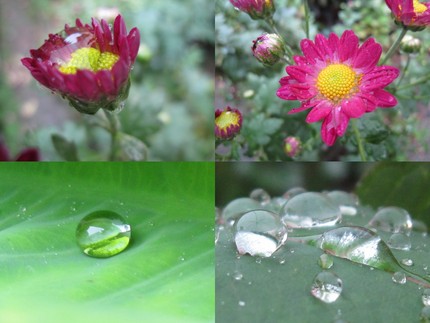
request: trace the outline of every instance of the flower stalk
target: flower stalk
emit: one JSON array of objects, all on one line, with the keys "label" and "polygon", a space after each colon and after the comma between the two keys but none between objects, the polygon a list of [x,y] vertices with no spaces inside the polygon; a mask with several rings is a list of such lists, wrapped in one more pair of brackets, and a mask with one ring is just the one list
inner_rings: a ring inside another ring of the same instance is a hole
[{"label": "flower stalk", "polygon": [[406,34],[408,30],[404,25],[401,31],[401,32],[396,40],[392,45],[385,56],[384,57],[381,62],[380,65],[383,65],[388,59],[392,57],[392,56],[399,47],[401,43],[402,40]]}]

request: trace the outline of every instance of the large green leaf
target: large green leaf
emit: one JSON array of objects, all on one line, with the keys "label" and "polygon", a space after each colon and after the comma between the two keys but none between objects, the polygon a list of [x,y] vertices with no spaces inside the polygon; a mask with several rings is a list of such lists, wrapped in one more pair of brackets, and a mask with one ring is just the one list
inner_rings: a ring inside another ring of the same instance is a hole
[{"label": "large green leaf", "polygon": [[426,222],[430,227],[430,196],[429,192],[430,184],[430,164],[426,163],[387,163],[379,163],[369,171],[366,176],[362,179],[357,188],[357,193],[363,203],[368,204],[374,207],[385,206],[398,206],[404,208],[416,219],[420,219]]},{"label": "large green leaf", "polygon": [[[0,322],[138,322],[214,322],[214,266],[213,237],[214,167],[208,163],[49,163],[22,164],[15,163],[0,165]],[[90,258],[80,251],[75,240],[75,229],[81,218],[93,211],[102,209],[112,210],[127,218],[132,228],[132,243],[123,253],[107,259]]]}]

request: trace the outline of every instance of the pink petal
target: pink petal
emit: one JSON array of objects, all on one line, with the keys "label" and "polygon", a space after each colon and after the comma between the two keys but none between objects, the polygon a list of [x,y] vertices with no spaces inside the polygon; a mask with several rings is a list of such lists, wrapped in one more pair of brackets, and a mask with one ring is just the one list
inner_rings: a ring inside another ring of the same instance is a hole
[{"label": "pink petal", "polygon": [[378,101],[377,102],[377,106],[385,108],[394,107],[396,104],[397,106],[397,100],[395,96],[388,92],[384,90],[380,89],[376,89],[374,92],[374,94]]},{"label": "pink petal", "polygon": [[105,93],[109,96],[114,96],[118,93],[115,92],[115,86],[112,77],[111,72],[107,70],[102,70],[97,73],[97,76],[98,84],[103,93]]},{"label": "pink petal", "polygon": [[331,49],[333,53],[337,53],[339,48],[340,43],[339,38],[335,33],[330,33],[328,40],[328,44]]},{"label": "pink petal", "polygon": [[321,126],[321,136],[324,143],[329,146],[332,146],[335,142],[338,136],[337,136],[335,131],[331,128],[328,127],[330,120],[329,118],[325,118]]},{"label": "pink petal", "polygon": [[311,123],[319,121],[324,118],[326,118],[328,114],[330,114],[333,108],[331,104],[329,102],[325,101],[320,101],[309,113],[306,118],[306,122]]},{"label": "pink petal", "polygon": [[310,40],[309,39],[305,39],[300,42],[300,45],[303,53],[308,61],[312,63],[315,63],[317,59],[322,60],[323,60],[317,48],[314,43]]},{"label": "pink petal", "polygon": [[121,15],[118,15],[115,20],[113,30],[114,28],[114,43],[117,47],[118,46],[120,39],[121,39],[127,36],[127,32],[125,23]]},{"label": "pink petal", "polygon": [[317,34],[316,38],[315,39],[315,44],[319,50],[320,53],[324,60],[333,59],[333,52],[329,45],[328,40],[321,34]]},{"label": "pink petal", "polygon": [[377,99],[372,95],[368,93],[360,93],[357,95],[361,98],[365,108],[366,113],[367,112],[371,112],[375,110],[377,103]]},{"label": "pink petal", "polygon": [[360,97],[356,96],[353,97],[342,102],[342,112],[347,116],[350,118],[356,118],[360,117],[366,112],[366,108],[363,101]]},{"label": "pink petal", "polygon": [[371,72],[364,74],[361,84],[360,89],[367,91],[371,91],[378,88],[382,88],[388,85],[392,82],[397,78],[399,74],[399,70],[397,68],[390,66],[376,66]]},{"label": "pink petal", "polygon": [[310,108],[311,108],[320,102],[319,100],[310,100],[303,102],[301,106],[299,108],[295,108],[289,111],[288,114],[292,114],[296,113],[301,112]]},{"label": "pink petal", "polygon": [[127,37],[128,44],[130,49],[130,57],[132,62],[134,62],[138,53],[139,48],[140,44],[140,35],[139,31],[136,27],[132,29]]},{"label": "pink petal", "polygon": [[366,72],[372,68],[375,67],[378,62],[382,52],[382,46],[376,43],[372,43],[374,44],[366,45],[359,49],[357,55],[353,64],[353,68],[354,67],[358,69],[363,69],[365,73]]},{"label": "pink petal", "polygon": [[306,58],[302,56],[294,56],[293,59],[296,64],[300,66],[305,65],[305,66],[308,65],[308,62]]},{"label": "pink petal", "polygon": [[305,82],[306,82],[306,78],[311,72],[309,69],[301,66],[288,66],[286,69],[287,73],[293,78],[302,83]]},{"label": "pink petal", "polygon": [[347,60],[355,57],[359,44],[359,40],[357,36],[355,35],[353,31],[349,30],[346,30],[342,35],[340,39],[339,50],[339,57],[342,63],[343,62]]}]

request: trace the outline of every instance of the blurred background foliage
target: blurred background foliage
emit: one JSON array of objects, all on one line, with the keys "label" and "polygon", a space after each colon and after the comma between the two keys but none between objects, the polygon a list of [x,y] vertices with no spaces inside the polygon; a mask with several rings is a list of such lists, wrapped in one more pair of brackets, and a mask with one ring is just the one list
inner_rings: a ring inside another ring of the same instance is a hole
[{"label": "blurred background foliage", "polygon": [[216,206],[221,208],[226,206],[233,199],[249,196],[252,190],[259,188],[266,190],[271,196],[280,196],[288,190],[297,187],[301,187],[309,191],[317,192],[335,190],[342,190],[356,193],[359,197],[361,204],[370,206],[375,210],[380,207],[387,206],[396,206],[406,209],[414,219],[419,219],[424,222],[430,227],[430,197],[428,193],[428,187],[430,187],[430,163],[403,162],[405,163],[382,162],[352,163],[336,162],[327,162],[313,163],[295,162],[283,163],[269,162],[263,163],[247,162],[235,163],[216,163]]},{"label": "blurred background foliage", "polygon": [[[265,32],[271,32],[264,22],[250,19],[245,13],[235,10],[228,0],[216,0],[215,15],[216,35],[215,56],[216,68],[216,85],[215,104],[218,109],[227,105],[240,109],[244,117],[241,134],[234,139],[240,146],[239,160],[292,160],[283,152],[283,140],[288,136],[298,136],[303,144],[302,153],[293,160],[331,160],[354,161],[359,160],[356,141],[350,126],[345,136],[339,138],[334,146],[328,147],[323,144],[320,137],[320,122],[312,124],[305,123],[306,112],[287,116],[288,111],[300,104],[295,101],[283,101],[276,96],[280,78],[285,75],[285,63],[278,63],[271,67],[265,67],[254,58],[251,51],[252,41]],[[360,118],[358,124],[359,129],[364,140],[369,161],[380,160],[430,160],[429,138],[430,134],[429,82],[420,85],[406,87],[402,89],[389,88],[398,97],[399,103],[394,109],[379,109]],[[367,1],[361,0],[310,0],[311,18],[310,38],[313,39],[318,32],[327,35],[331,32],[341,33],[347,29],[352,29],[362,41],[371,36],[383,45],[385,54],[398,35],[397,28],[392,19],[384,0]],[[300,40],[305,38],[304,27],[304,9],[302,0],[275,0],[276,10],[274,18],[282,35],[297,53]],[[426,30],[409,34],[421,40],[422,48],[417,55],[409,57],[410,62],[409,67],[402,80],[398,79],[393,85],[407,86],[416,80],[430,73],[430,34]],[[230,155],[231,142],[223,142],[216,147],[217,159],[239,159],[234,155]],[[407,64],[407,55],[395,54],[389,63],[401,69]]]},{"label": "blurred background foliage", "polygon": [[0,53],[1,57],[0,92],[0,139],[4,140],[13,155],[26,146],[39,147],[43,160],[62,160],[51,142],[51,135],[57,133],[77,145],[79,158],[83,160],[104,160],[109,151],[110,137],[107,132],[94,126],[95,117],[81,115],[68,105],[64,100],[38,85],[20,62],[21,58],[29,55],[29,50],[40,46],[50,33],[55,33],[64,28],[64,23],[73,24],[76,18],[88,23],[92,17],[104,18],[112,22],[118,11],[122,14],[129,30],[136,25],[141,32],[141,47],[132,74],[132,85],[125,109],[119,114],[123,132],[139,138],[149,147],[149,160],[213,160],[213,118],[214,70],[214,6],[203,0],[162,1],[136,0],[119,1],[109,0],[80,1],[60,0],[18,0],[14,1],[0,0]]}]

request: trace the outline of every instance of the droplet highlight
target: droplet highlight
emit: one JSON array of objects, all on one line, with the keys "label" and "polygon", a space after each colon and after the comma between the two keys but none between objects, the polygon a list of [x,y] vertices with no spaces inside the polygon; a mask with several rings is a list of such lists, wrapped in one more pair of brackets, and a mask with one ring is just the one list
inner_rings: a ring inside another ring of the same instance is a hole
[{"label": "droplet highlight", "polygon": [[282,209],[281,212],[282,221],[285,226],[293,228],[305,228],[314,227],[333,226],[341,220],[341,213],[339,207],[335,204],[327,197],[320,193],[306,192],[305,193],[299,194],[289,199]]},{"label": "droplet highlight", "polygon": [[412,227],[412,220],[408,212],[402,208],[396,207],[385,207],[378,210],[378,211],[370,221],[369,226],[382,231],[387,232],[398,233],[402,233],[408,235],[411,233]]},{"label": "droplet highlight", "polygon": [[331,272],[327,271],[323,271],[316,276],[312,285],[311,290],[311,294],[318,299],[326,303],[333,303],[338,299],[341,294],[342,290],[342,280],[335,274]]},{"label": "droplet highlight", "polygon": [[430,289],[426,288],[428,289],[424,289],[422,295],[422,302],[424,306],[430,306]]},{"label": "droplet highlight", "polygon": [[235,228],[235,235],[234,240],[239,254],[248,254],[252,256],[266,257],[270,257],[278,248],[284,244],[287,238],[287,233],[286,229],[282,224],[276,213],[264,210],[255,210],[243,214],[237,221]]},{"label": "droplet highlight", "polygon": [[77,242],[82,251],[90,257],[105,258],[116,255],[124,250],[129,245],[131,234],[131,227],[119,214],[109,211],[96,211],[84,217],[77,226],[76,233]]}]

